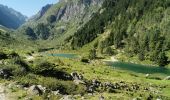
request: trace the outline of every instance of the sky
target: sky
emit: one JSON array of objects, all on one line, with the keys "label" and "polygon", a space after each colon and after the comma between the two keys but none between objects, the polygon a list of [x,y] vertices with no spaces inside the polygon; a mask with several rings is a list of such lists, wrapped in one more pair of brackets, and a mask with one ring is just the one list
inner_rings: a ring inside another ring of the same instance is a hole
[{"label": "sky", "polygon": [[58,2],[58,0],[0,0],[0,4],[2,4],[14,9],[15,9],[15,10],[20,12],[28,17],[30,17],[36,14],[41,8],[47,4],[52,4],[53,2],[53,4]]}]

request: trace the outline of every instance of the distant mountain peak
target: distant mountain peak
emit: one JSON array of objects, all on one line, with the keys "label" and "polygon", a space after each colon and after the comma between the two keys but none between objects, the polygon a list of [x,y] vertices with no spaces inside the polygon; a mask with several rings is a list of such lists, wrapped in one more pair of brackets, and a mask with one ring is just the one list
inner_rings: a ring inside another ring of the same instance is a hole
[{"label": "distant mountain peak", "polygon": [[17,28],[24,23],[25,23],[25,22],[27,18],[25,15],[23,15],[19,12],[13,9],[8,7],[9,6],[5,6],[1,4],[0,5],[0,25],[4,26],[8,28],[16,29]]},{"label": "distant mountain peak", "polygon": [[29,20],[37,20],[41,18],[47,11],[53,4],[48,4],[44,6],[43,6],[39,12],[35,15],[30,18]]}]

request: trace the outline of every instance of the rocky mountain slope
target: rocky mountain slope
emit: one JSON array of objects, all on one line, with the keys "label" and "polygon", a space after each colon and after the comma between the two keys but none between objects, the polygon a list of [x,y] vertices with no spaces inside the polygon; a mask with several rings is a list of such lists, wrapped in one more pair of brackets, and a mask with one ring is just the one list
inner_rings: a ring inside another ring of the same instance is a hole
[{"label": "rocky mountain slope", "polygon": [[11,8],[9,8],[6,6],[0,4],[0,25],[2,25],[8,28],[15,29],[19,27],[19,26],[25,22],[27,17],[18,12]]},{"label": "rocky mountain slope", "polygon": [[[104,0],[61,0],[56,4],[52,5],[48,5],[42,8],[42,10],[36,15],[23,25],[23,27],[19,29],[19,33],[21,33],[25,35],[24,37],[35,40],[44,40],[48,41],[48,43],[52,44],[56,43],[59,44],[63,43],[62,41],[71,35],[75,33],[75,31],[79,28],[89,20],[90,20],[93,14],[98,11],[98,10],[101,6]],[[61,42],[56,42],[59,41]]]}]

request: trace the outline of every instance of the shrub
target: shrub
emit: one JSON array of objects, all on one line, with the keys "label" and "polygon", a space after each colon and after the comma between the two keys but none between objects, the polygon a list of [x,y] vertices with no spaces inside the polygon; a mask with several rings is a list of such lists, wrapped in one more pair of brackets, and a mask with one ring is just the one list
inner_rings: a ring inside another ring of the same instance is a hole
[{"label": "shrub", "polygon": [[54,15],[49,15],[51,16],[47,17],[47,21],[50,23],[52,23],[56,21],[56,16]]},{"label": "shrub", "polygon": [[103,52],[108,55],[110,55],[110,56],[115,54],[114,50],[110,47],[107,47],[106,50],[105,48]]},{"label": "shrub", "polygon": [[81,62],[88,63],[89,63],[89,59],[85,58],[83,58],[82,57]]},{"label": "shrub", "polygon": [[54,65],[48,62],[39,62],[38,65],[37,63],[33,69],[33,71],[37,74],[44,74],[42,75],[47,74],[48,74],[52,72],[53,72],[54,68]]},{"label": "shrub", "polygon": [[91,49],[89,53],[89,59],[93,60],[94,59],[96,58],[96,50],[95,49]]},{"label": "shrub", "polygon": [[8,55],[10,59],[11,58],[19,58],[20,56],[15,52],[13,52]]},{"label": "shrub", "polygon": [[0,60],[5,59],[7,59],[7,55],[5,53],[1,52],[0,53]]},{"label": "shrub", "polygon": [[36,74],[48,77],[53,77],[57,79],[66,80],[72,80],[71,76],[69,76],[71,75],[65,72],[60,69],[54,68],[57,67],[53,64],[45,61],[39,61],[41,62],[37,61],[39,62],[33,66],[35,67],[32,68],[32,71]]}]

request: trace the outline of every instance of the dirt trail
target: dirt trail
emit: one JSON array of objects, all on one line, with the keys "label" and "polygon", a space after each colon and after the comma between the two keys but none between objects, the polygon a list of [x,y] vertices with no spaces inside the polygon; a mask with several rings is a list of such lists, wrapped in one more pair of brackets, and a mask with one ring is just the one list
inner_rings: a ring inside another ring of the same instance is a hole
[{"label": "dirt trail", "polygon": [[118,60],[113,56],[108,60],[103,60],[106,61],[117,62]]},{"label": "dirt trail", "polygon": [[6,93],[5,92],[5,88],[1,83],[0,85],[0,100],[9,100],[7,97]]}]

